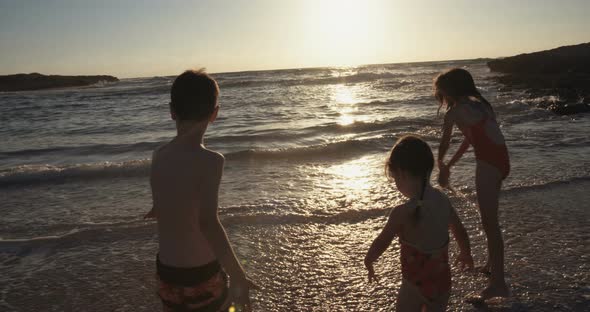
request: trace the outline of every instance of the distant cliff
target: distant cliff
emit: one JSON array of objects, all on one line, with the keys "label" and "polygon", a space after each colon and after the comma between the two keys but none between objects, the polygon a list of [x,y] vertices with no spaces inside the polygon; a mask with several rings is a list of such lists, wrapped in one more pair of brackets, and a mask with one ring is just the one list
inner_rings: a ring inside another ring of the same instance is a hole
[{"label": "distant cliff", "polygon": [[489,61],[488,66],[492,71],[505,73],[505,75],[498,77],[498,81],[505,85],[507,89],[525,89],[531,98],[537,98],[547,95],[557,95],[557,100],[549,103],[539,102],[538,106],[549,109],[558,114],[572,114],[584,112],[590,112],[590,43],[569,46],[565,46],[549,50],[513,56]]},{"label": "distant cliff", "polygon": [[34,90],[54,88],[75,87],[86,86],[102,82],[113,82],[120,81],[115,77],[106,75],[88,76],[72,76],[50,75],[44,75],[37,73],[32,73],[30,74],[20,74],[0,76],[0,91],[19,91]]},{"label": "distant cliff", "polygon": [[518,55],[490,61],[488,63],[489,68],[493,71],[506,73],[519,74],[547,74],[570,73],[586,73],[590,74],[590,43],[569,46],[565,46],[550,50]]}]

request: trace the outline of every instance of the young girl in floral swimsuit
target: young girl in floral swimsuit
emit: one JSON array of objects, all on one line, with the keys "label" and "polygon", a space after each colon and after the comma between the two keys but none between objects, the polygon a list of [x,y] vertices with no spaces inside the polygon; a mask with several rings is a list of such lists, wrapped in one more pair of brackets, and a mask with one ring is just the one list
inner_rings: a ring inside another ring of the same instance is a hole
[{"label": "young girl in floral swimsuit", "polygon": [[365,258],[370,283],[376,276],[372,265],[383,253],[391,243],[395,236],[399,236],[402,277],[402,284],[399,291],[395,311],[445,311],[448,302],[451,286],[451,277],[448,257],[449,227],[460,247],[460,253],[457,259],[462,265],[471,268],[473,265],[467,233],[446,195],[439,190],[432,187],[429,181],[434,164],[433,154],[427,143],[415,136],[405,136],[395,144],[387,161],[387,175],[394,180],[399,191],[410,200],[392,209],[385,227],[372,244]]}]

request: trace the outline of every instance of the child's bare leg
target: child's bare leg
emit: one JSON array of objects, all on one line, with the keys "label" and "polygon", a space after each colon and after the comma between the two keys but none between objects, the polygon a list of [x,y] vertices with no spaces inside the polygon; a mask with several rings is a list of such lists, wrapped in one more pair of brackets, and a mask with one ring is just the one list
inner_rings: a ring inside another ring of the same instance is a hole
[{"label": "child's bare leg", "polygon": [[484,162],[478,161],[476,171],[476,186],[477,196],[483,227],[486,234],[488,246],[488,257],[490,266],[491,274],[490,282],[487,288],[481,292],[482,299],[486,299],[494,297],[505,297],[509,295],[509,291],[504,278],[504,245],[499,225],[498,218],[499,195],[501,184],[501,173],[494,167]]},{"label": "child's bare leg", "polygon": [[482,273],[489,276],[491,273],[490,267],[490,263],[489,254],[488,256],[485,264],[476,268],[480,274],[481,273]]},{"label": "child's bare leg", "polygon": [[432,302],[428,304],[425,310],[425,311],[430,312],[445,312],[447,309],[449,299],[450,295],[450,292],[444,295],[440,296]]},{"label": "child's bare leg", "polygon": [[396,312],[419,312],[424,311],[423,308],[425,307],[423,298],[419,292],[418,288],[410,283],[403,281],[398,294],[396,305]]}]

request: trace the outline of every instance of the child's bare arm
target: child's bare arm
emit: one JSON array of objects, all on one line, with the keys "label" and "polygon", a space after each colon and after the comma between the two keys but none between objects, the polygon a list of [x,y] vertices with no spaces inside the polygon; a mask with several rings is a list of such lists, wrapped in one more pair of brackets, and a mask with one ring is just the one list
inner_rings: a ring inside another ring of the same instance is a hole
[{"label": "child's bare arm", "polygon": [[443,161],[447,151],[449,147],[454,124],[454,120],[452,117],[451,112],[447,112],[445,115],[444,122],[442,130],[442,135],[438,151],[438,165],[445,163]]},{"label": "child's bare arm", "polygon": [[364,262],[367,267],[371,266],[385,251],[391,243],[395,236],[401,229],[402,218],[401,211],[401,206],[392,209],[387,222],[384,228],[378,236],[373,242],[370,247],[366,255]]},{"label": "child's bare arm", "polygon": [[438,164],[439,170],[438,184],[442,187],[448,188],[449,186],[450,173],[450,169],[462,156],[468,149],[470,144],[468,140],[465,138],[461,145],[447,165],[445,165],[441,159]]},{"label": "child's bare arm", "polygon": [[468,149],[470,145],[469,141],[465,138],[464,139],[461,145],[447,165],[448,167],[452,167],[463,155]]},{"label": "child's bare arm", "polygon": [[466,268],[472,269],[474,265],[471,253],[469,238],[466,230],[456,212],[454,208],[451,205],[451,210],[450,221],[449,226],[453,235],[459,246],[460,252],[455,263],[460,262],[463,268],[468,267]]},{"label": "child's bare arm", "polygon": [[[157,150],[152,153],[151,165],[150,182],[150,189],[153,190],[152,185],[152,181],[153,177],[152,177],[154,165],[157,153]],[[146,219],[154,219],[157,217],[156,216],[153,204],[152,207],[146,214],[145,214],[143,218]],[[152,194],[152,203],[153,201],[153,192]]]},{"label": "child's bare arm", "polygon": [[218,217],[218,195],[224,161],[222,156],[220,156],[213,168],[209,168],[211,175],[211,181],[202,185],[202,204],[200,212],[200,226],[212,249],[223,267],[231,278],[232,284],[237,285],[242,288],[247,293],[248,289],[254,285],[249,281],[232,248],[225,231]]}]

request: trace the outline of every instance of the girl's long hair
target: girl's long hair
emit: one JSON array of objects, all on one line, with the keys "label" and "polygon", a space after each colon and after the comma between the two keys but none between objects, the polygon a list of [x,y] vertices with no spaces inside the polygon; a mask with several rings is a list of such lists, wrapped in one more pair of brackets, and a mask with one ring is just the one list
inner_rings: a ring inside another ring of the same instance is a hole
[{"label": "girl's long hair", "polygon": [[[467,70],[460,68],[454,68],[438,75],[434,80],[434,96],[440,104],[438,109],[437,114],[444,103],[444,96],[458,97],[465,96],[471,96],[476,98],[481,102],[487,105],[495,116],[495,114],[492,106],[481,94],[476,87],[472,76]],[[453,106],[447,103],[447,111]]]},{"label": "girl's long hair", "polygon": [[422,186],[420,196],[420,201],[416,208],[414,216],[417,222],[420,217],[420,213],[421,203],[423,199],[425,190],[428,184],[434,165],[434,159],[433,154],[429,146],[425,141],[418,137],[413,135],[407,135],[400,138],[396,143],[392,149],[386,163],[386,173],[389,178],[393,178],[393,171],[402,171],[422,179]]}]

